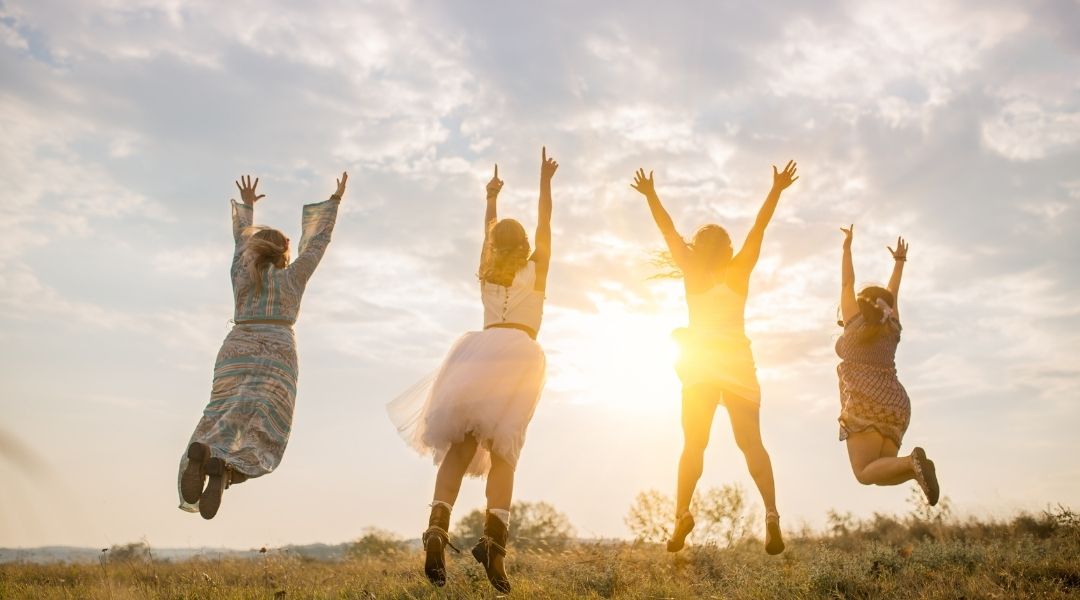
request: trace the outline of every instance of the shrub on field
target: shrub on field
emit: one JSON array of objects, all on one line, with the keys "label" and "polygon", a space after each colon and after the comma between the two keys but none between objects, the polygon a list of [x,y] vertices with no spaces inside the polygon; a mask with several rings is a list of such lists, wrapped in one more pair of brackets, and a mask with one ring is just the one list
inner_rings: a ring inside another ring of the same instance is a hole
[{"label": "shrub on field", "polygon": [[707,489],[695,498],[695,516],[702,524],[698,533],[698,538],[710,542],[732,547],[738,542],[750,537],[753,527],[754,513],[747,506],[743,488],[737,484]]},{"label": "shrub on field", "polygon": [[362,536],[350,544],[347,551],[347,555],[354,558],[361,557],[381,556],[406,550],[408,543],[391,532],[375,528],[367,528]]},{"label": "shrub on field", "polygon": [[674,514],[674,503],[670,496],[656,490],[652,489],[638,493],[624,521],[637,540],[642,542],[659,543],[668,538]]},{"label": "shrub on field", "polygon": [[118,545],[114,545],[107,551],[107,561],[115,563],[151,562],[152,558],[151,550],[149,544],[144,540],[141,541]]},{"label": "shrub on field", "polygon": [[[512,502],[509,533],[511,544],[520,549],[548,550],[557,551],[567,547],[574,536],[574,529],[568,518],[548,502]],[[477,509],[468,513],[458,521],[455,531],[458,544],[470,545],[483,535],[484,525],[486,517],[484,511]]]},{"label": "shrub on field", "polygon": [[[743,488],[736,484],[712,488],[695,494],[690,506],[697,525],[692,535],[697,540],[731,547],[751,535],[755,514],[747,505]],[[624,521],[638,541],[659,543],[667,539],[674,520],[674,503],[671,497],[656,490],[648,490],[637,495]]]}]

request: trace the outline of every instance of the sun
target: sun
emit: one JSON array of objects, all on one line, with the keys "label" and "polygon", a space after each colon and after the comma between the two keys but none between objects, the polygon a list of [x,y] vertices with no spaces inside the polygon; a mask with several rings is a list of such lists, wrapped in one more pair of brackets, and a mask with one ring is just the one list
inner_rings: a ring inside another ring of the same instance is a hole
[{"label": "sun", "polygon": [[679,317],[671,314],[650,314],[637,312],[622,304],[603,304],[596,313],[560,313],[558,332],[553,332],[551,339],[559,339],[557,346],[549,349],[548,388],[577,402],[615,406],[648,412],[666,406],[679,398],[680,388],[673,367],[678,351],[671,334],[672,329],[680,325]]}]

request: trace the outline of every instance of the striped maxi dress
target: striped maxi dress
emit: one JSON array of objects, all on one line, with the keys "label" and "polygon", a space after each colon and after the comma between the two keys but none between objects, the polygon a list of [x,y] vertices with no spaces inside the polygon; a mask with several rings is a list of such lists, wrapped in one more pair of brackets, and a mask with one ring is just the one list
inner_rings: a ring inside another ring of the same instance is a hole
[{"label": "striped maxi dress", "polygon": [[[268,267],[263,274],[262,288],[257,294],[242,260],[246,229],[253,224],[253,207],[232,201],[232,224],[235,246],[231,269],[236,323],[225,339],[216,359],[210,399],[188,443],[201,442],[210,448],[212,456],[222,458],[235,469],[252,479],[269,473],[280,463],[290,434],[295,403],[298,372],[296,345],[293,328],[306,285],[325,253],[335,225],[339,201],[333,199],[303,207],[301,239],[296,259],[284,268]],[[197,513],[198,503],[188,504],[180,496],[180,509]],[[179,466],[178,484],[188,462],[185,446]],[[279,322],[271,324],[243,324],[254,320]]]}]

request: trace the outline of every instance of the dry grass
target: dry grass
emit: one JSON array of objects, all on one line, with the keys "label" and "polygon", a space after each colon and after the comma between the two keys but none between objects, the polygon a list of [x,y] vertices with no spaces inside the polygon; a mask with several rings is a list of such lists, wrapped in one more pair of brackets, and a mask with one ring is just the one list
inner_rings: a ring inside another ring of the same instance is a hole
[{"label": "dry grass", "polygon": [[[961,522],[929,531],[895,527],[896,522],[868,521],[858,529],[841,534],[790,539],[788,551],[778,557],[765,556],[759,541],[749,540],[732,547],[698,546],[672,557],[655,544],[580,544],[562,552],[512,551],[509,566],[515,589],[510,597],[531,598],[926,598],[1080,598],[1080,536],[1075,526],[1038,526],[1038,520],[1022,516],[1008,523]],[[467,554],[451,555],[448,587],[436,591],[422,576],[420,551],[392,551],[335,562],[312,562],[271,550],[258,559],[192,560],[174,563],[136,559],[101,565],[0,564],[0,598],[158,599],[373,598],[493,598],[482,571]]]}]

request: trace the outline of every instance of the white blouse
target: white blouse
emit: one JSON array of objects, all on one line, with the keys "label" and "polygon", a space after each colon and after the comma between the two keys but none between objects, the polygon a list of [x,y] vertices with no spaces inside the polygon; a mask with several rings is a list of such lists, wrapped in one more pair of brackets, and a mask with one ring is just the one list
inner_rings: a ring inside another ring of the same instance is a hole
[{"label": "white blouse", "polygon": [[484,324],[485,328],[493,324],[502,323],[514,323],[530,327],[534,332],[538,331],[542,320],[544,293],[536,290],[536,262],[530,260],[516,274],[510,286],[503,286],[484,281],[481,282],[481,296],[484,309]]}]

